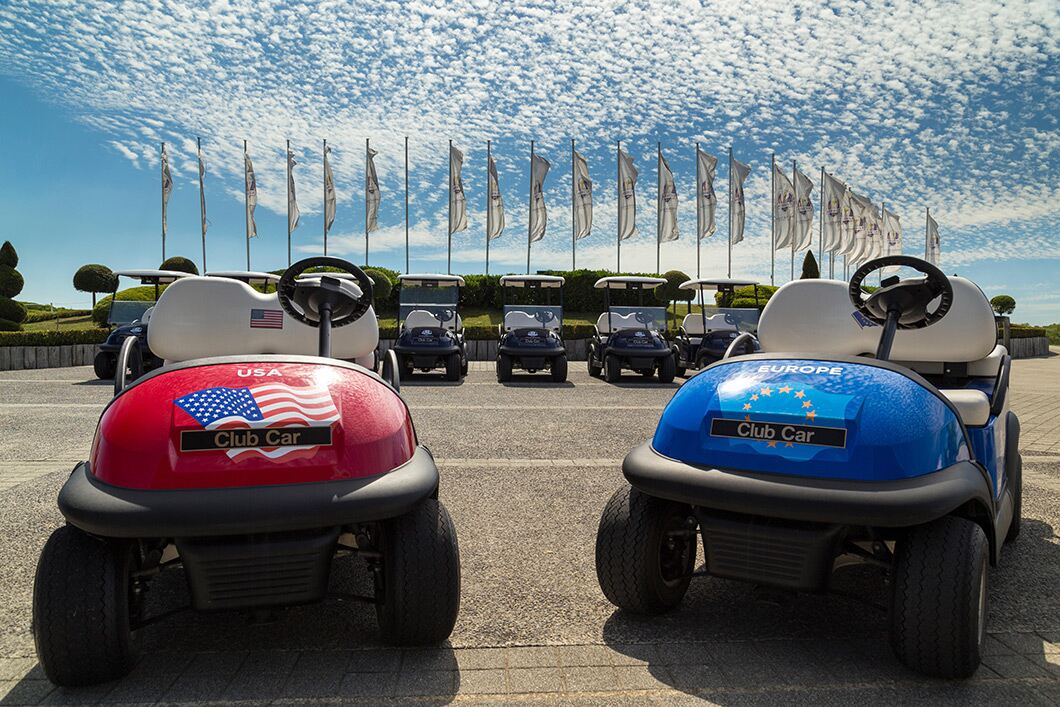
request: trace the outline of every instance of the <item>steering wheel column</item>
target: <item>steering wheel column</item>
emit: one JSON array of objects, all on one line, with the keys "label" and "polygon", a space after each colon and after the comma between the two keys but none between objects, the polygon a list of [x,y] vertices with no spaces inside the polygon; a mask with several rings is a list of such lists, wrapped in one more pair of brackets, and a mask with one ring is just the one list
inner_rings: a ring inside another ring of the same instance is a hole
[{"label": "steering wheel column", "polygon": [[[316,257],[299,261],[286,270],[277,285],[277,294],[280,305],[292,318],[319,329],[318,342],[318,354],[322,357],[331,357],[331,331],[333,327],[342,326],[358,321],[371,307],[373,298],[373,282],[360,268],[342,259],[330,257]],[[331,267],[341,271],[337,273],[320,272],[306,275],[306,270],[315,267]],[[344,273],[352,276],[352,280],[339,276]]]}]

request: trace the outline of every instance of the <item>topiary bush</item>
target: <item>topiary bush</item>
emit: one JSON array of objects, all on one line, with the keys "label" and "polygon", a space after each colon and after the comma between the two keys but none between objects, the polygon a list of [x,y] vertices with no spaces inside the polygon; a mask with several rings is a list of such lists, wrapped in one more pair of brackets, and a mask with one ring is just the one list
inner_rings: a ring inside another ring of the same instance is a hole
[{"label": "topiary bush", "polygon": [[1016,306],[1016,302],[1014,298],[1008,295],[1003,294],[993,297],[990,301],[990,303],[995,312],[1000,315],[1008,315],[1012,313]]},{"label": "topiary bush", "polygon": [[20,324],[26,320],[27,316],[27,310],[25,306],[20,303],[8,298],[0,298],[0,319],[10,322],[16,325]]},{"label": "topiary bush", "polygon": [[20,324],[10,321],[6,319],[0,319],[0,332],[20,332],[21,328]]},{"label": "topiary bush", "polygon": [[373,301],[377,310],[384,303],[388,303],[392,293],[393,285],[390,279],[386,273],[376,268],[365,268],[364,271],[373,281]]},{"label": "topiary bush", "polygon": [[198,276],[199,272],[194,262],[187,258],[182,256],[173,256],[163,261],[159,267],[160,270],[167,270],[187,273]]},{"label": "topiary bush", "polygon": [[730,302],[724,293],[719,292],[715,294],[715,301],[718,306],[738,308],[755,308],[762,309],[779,287],[768,285],[757,285],[757,301],[755,295],[755,286],[740,287],[735,289],[733,297]]},{"label": "topiary bush", "polygon": [[0,265],[5,265],[13,269],[17,268],[19,260],[17,253],[10,241],[5,241],[1,247],[0,245]]},{"label": "topiary bush", "polygon": [[21,274],[11,266],[7,265],[0,265],[0,297],[13,298],[17,296],[22,290],[24,286],[24,280]]},{"label": "topiary bush", "polygon": [[802,269],[800,279],[815,279],[820,278],[820,273],[819,266],[812,250],[807,250],[807,251],[802,264]]},{"label": "topiary bush", "polygon": [[668,282],[654,290],[655,295],[657,300],[666,303],[676,300],[685,302],[690,301],[695,297],[695,291],[691,290],[683,290],[679,289],[680,284],[690,279],[686,273],[676,270],[671,270],[660,276]]},{"label": "topiary bush", "polygon": [[98,264],[87,264],[80,267],[73,276],[73,285],[76,291],[91,293],[93,307],[95,306],[97,293],[113,293],[118,285],[118,278],[111,269],[104,265]]}]

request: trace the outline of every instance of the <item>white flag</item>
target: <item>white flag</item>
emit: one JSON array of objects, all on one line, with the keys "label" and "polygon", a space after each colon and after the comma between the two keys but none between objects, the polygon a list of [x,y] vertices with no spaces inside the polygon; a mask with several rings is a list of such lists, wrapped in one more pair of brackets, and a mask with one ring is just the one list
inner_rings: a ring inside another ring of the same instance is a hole
[{"label": "white flag", "polygon": [[697,195],[697,235],[699,239],[708,238],[716,232],[715,216],[717,199],[714,189],[714,183],[717,159],[707,153],[697,150],[697,176],[698,180]]},{"label": "white flag", "polygon": [[658,166],[660,174],[660,186],[658,224],[658,242],[668,242],[677,240],[679,236],[677,217],[678,201],[674,177],[668,164],[660,151]]},{"label": "white flag", "polygon": [[288,150],[287,156],[288,162],[288,233],[292,232],[298,227],[300,216],[300,212],[297,205],[296,192],[293,169],[297,164],[293,150]]},{"label": "white flag", "polygon": [[822,200],[824,205],[822,238],[824,251],[830,253],[837,251],[843,243],[842,233],[843,211],[843,205],[848,199],[846,185],[825,172],[822,187]]},{"label": "white flag", "polygon": [[842,254],[847,256],[851,263],[856,264],[865,260],[871,246],[868,241],[868,236],[870,217],[870,213],[873,207],[869,199],[850,191],[852,212],[853,216],[852,236],[849,249]]},{"label": "white flag", "polygon": [[324,179],[324,216],[325,220],[324,231],[326,236],[330,229],[335,219],[336,211],[336,195],[333,177],[328,156],[331,150],[330,146],[325,146],[323,159]]},{"label": "white flag", "polygon": [[812,233],[813,205],[811,197],[813,189],[813,183],[802,171],[795,170],[795,221],[794,246],[796,251],[804,250],[810,247],[812,243]]},{"label": "white flag", "polygon": [[638,172],[629,154],[620,149],[618,156],[618,170],[619,176],[618,197],[619,201],[618,216],[618,240],[625,240],[637,234],[636,222],[636,206],[635,187],[638,176]]},{"label": "white flag", "polygon": [[468,226],[466,208],[466,199],[462,184],[462,171],[463,153],[450,144],[449,202],[450,206],[449,215],[449,234],[465,230]]},{"label": "white flag", "polygon": [[930,263],[937,266],[939,265],[941,250],[940,236],[937,222],[928,214],[926,222],[926,230],[925,259]]},{"label": "white flag", "polygon": [[547,212],[543,192],[543,183],[551,165],[546,159],[535,153],[532,158],[531,169],[531,196],[530,219],[529,238],[532,243],[541,240],[545,235],[547,220]]},{"label": "white flag", "polygon": [[254,216],[257,200],[256,180],[251,159],[245,151],[245,180],[247,237],[252,238],[257,236],[256,227]]},{"label": "white flag", "polygon": [[366,231],[370,233],[378,229],[378,214],[380,203],[380,194],[374,158],[377,154],[376,150],[368,149],[366,157]]},{"label": "white flag", "polygon": [[505,227],[504,205],[499,186],[499,180],[495,163],[491,155],[488,161],[488,196],[487,219],[487,234],[488,240],[494,240],[501,235]]},{"label": "white flag", "polygon": [[879,208],[872,204],[869,211],[866,238],[866,252],[862,259],[863,262],[880,257],[884,251],[884,245],[882,216]]},{"label": "white flag", "polygon": [[573,158],[575,187],[574,188],[573,206],[575,230],[574,236],[575,240],[589,236],[592,228],[592,190],[593,184],[589,176],[587,162],[583,156],[574,151]]},{"label": "white flag", "polygon": [[732,221],[731,230],[731,244],[736,244],[742,241],[744,233],[746,206],[745,208],[744,181],[751,171],[750,167],[731,158],[730,163],[730,170],[731,192],[729,196],[730,212]]},{"label": "white flag", "polygon": [[[901,255],[903,251],[902,232],[899,216],[884,208],[883,211],[883,256]],[[889,274],[896,272],[900,268],[897,266],[889,266],[883,270]]]},{"label": "white flag", "polygon": [[168,156],[164,142],[161,148],[161,173],[162,195],[162,234],[164,239],[167,233],[167,220],[168,202],[170,194],[172,190],[173,184],[168,163]]},{"label": "white flag", "polygon": [[776,250],[790,248],[793,240],[795,204],[795,198],[794,189],[790,179],[778,163],[773,162],[773,245]]},{"label": "white flag", "polygon": [[200,147],[198,150],[198,168],[199,180],[200,202],[201,228],[201,232],[204,236],[207,230],[206,209],[206,205],[204,191],[204,185],[205,167]]}]

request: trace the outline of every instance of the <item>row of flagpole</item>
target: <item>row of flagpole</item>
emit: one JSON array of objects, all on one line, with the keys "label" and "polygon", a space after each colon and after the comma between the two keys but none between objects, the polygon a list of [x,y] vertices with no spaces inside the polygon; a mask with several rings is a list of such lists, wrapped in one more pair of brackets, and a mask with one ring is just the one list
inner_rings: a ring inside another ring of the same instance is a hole
[{"label": "row of flagpole", "polygon": [[[826,252],[829,256],[829,277],[835,276],[835,259],[843,257],[844,276],[849,266],[869,259],[903,252],[900,217],[849,188],[821,167],[818,263],[822,269]],[[792,279],[796,251],[812,250],[813,183],[793,162],[790,181],[771,154],[771,284],[775,282],[776,250],[790,249]],[[616,272],[621,272],[621,243],[636,235],[636,184],[639,171],[619,140],[616,144],[616,185],[617,207]],[[718,159],[702,150],[696,142],[696,275],[701,276],[701,242],[716,232],[715,216],[717,201],[714,184]],[[656,272],[661,270],[661,243],[679,240],[676,179],[657,142]],[[592,233],[592,186],[587,160],[577,151],[571,138],[572,269],[576,268],[576,242]],[[543,186],[551,165],[530,142],[527,249],[527,274],[531,269],[531,244],[544,238],[548,219]],[[732,246],[743,241],[746,215],[744,183],[752,168],[736,160],[730,147],[728,151],[728,276],[732,277]],[[462,180],[464,154],[449,141],[447,272],[452,273],[452,235],[468,228],[467,203]],[[502,235],[505,227],[504,206],[491,141],[487,141],[486,273],[489,274],[489,243]],[[369,234],[377,229],[381,197],[374,159],[377,153],[365,139],[365,264],[369,263]],[[250,240],[258,235],[253,215],[257,204],[257,184],[246,140],[243,141],[247,270],[251,267]],[[337,205],[335,186],[329,158],[331,150],[325,138],[322,144],[323,197],[324,201],[323,250],[327,256],[329,231],[335,220]],[[287,261],[292,262],[291,240],[300,218],[293,169],[297,165],[288,139],[286,146],[287,168]],[[162,256],[165,261],[168,200],[173,187],[166,146],[161,144],[162,213]],[[203,270],[206,271],[206,236],[205,165],[200,138],[195,139],[197,148]],[[924,259],[937,264],[941,253],[938,225],[926,210]],[[405,271],[409,270],[409,194],[408,137],[404,144],[405,188]]]}]

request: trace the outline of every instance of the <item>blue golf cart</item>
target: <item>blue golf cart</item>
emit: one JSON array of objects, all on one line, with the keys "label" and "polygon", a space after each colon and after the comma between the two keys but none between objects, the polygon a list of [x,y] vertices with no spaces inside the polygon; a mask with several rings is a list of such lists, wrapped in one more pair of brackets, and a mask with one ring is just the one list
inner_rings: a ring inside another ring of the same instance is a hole
[{"label": "blue golf cart", "polygon": [[[549,370],[551,382],[564,382],[567,378],[567,358],[562,335],[564,277],[545,275],[505,275],[499,280],[502,289],[503,321],[498,325],[499,339],[496,373],[498,382],[510,382],[513,369],[522,369],[532,374],[540,370]],[[525,292],[523,299],[531,299],[531,293],[544,293],[545,304],[508,303],[509,289],[513,299],[518,299],[515,293]],[[559,304],[551,303],[553,291],[558,291]]]}]

